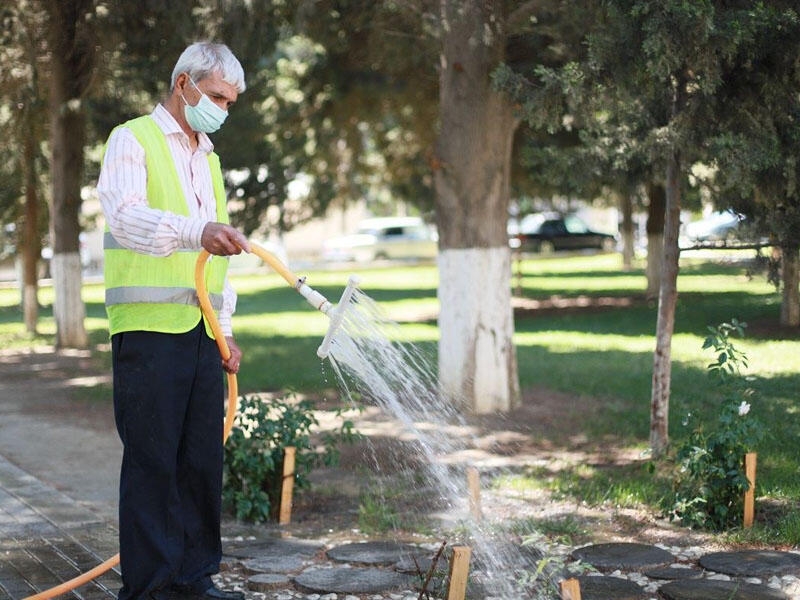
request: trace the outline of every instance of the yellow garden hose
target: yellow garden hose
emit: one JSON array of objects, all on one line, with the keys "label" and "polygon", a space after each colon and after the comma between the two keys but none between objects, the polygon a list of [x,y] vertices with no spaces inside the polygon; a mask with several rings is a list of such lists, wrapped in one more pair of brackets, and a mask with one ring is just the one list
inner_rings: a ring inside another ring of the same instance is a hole
[{"label": "yellow garden hose", "polygon": [[[271,253],[256,244],[251,243],[251,252],[258,256],[284,278],[290,286],[295,288],[313,307],[328,315],[333,306],[327,299],[307,285],[304,278],[299,278]],[[208,251],[202,249],[196,263],[195,272],[195,283],[201,310],[210,325],[223,360],[229,360],[231,352],[210,301],[205,280],[205,268],[210,255]],[[120,563],[120,555],[118,553],[96,567],[70,580],[31,596],[26,597],[22,600],[46,600],[66,593],[100,576]],[[238,382],[236,374],[227,372],[228,400],[223,433],[223,445],[229,436],[237,410],[238,394]],[[357,281],[352,278],[342,298],[349,298]],[[342,320],[333,320],[325,339],[329,339],[333,331]]]},{"label": "yellow garden hose", "polygon": [[120,560],[120,556],[118,552],[117,554],[90,570],[66,582],[44,591],[26,598],[23,600],[33,600],[48,599],[69,592],[82,585],[98,577],[119,564]]}]

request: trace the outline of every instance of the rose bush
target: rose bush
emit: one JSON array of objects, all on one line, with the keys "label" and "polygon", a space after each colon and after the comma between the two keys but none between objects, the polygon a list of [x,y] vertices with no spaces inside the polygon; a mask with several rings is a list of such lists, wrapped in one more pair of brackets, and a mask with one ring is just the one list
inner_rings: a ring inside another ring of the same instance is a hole
[{"label": "rose bush", "polygon": [[763,434],[763,426],[751,413],[751,404],[754,394],[740,370],[747,365],[746,355],[734,347],[730,340],[732,334],[743,335],[745,324],[735,320],[710,328],[702,348],[713,348],[717,360],[708,366],[709,373],[722,388],[722,400],[717,421],[710,427],[696,420],[690,412],[682,423],[691,429],[688,437],[678,448],[675,455],[676,467],[674,482],[674,494],[669,510],[670,518],[679,520],[686,525],[719,531],[738,524],[742,517],[744,493],[750,488],[744,469],[744,457],[746,453],[754,451]]}]

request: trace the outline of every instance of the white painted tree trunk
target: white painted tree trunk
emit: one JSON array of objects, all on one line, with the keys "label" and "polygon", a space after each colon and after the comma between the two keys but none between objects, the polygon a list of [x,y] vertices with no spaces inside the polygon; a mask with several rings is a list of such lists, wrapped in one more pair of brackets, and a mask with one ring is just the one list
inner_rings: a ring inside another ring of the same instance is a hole
[{"label": "white painted tree trunk", "polygon": [[518,403],[519,386],[513,340],[513,323],[511,302],[511,270],[507,231],[511,162],[514,133],[519,123],[513,104],[507,96],[494,88],[491,76],[495,68],[504,61],[506,44],[505,13],[508,4],[500,0],[441,0],[440,120],[433,166],[440,249],[440,313],[439,376],[444,391],[467,410],[478,413],[506,411]]},{"label": "white painted tree trunk", "polygon": [[54,314],[56,325],[56,348],[87,348],[88,340],[84,326],[85,308],[81,295],[82,280],[80,254],[76,253],[56,253],[51,259],[51,271],[55,293]]},{"label": "white painted tree trunk", "polygon": [[79,254],[81,191],[86,141],[86,98],[95,74],[94,66],[99,47],[92,19],[93,3],[82,0],[44,2],[43,6],[48,13],[47,25],[50,50],[50,142],[51,146],[50,173],[52,188],[50,219],[51,241],[54,253],[51,266],[55,292],[56,348],[85,348],[88,342],[83,323],[85,311],[81,296],[81,266]]},{"label": "white painted tree trunk", "polygon": [[519,390],[513,334],[513,311],[511,305],[510,277],[511,257],[509,247],[496,248],[445,249],[438,254],[440,281],[438,295],[441,307],[440,313],[439,372],[442,391],[450,398],[476,413],[483,414],[507,411],[519,404]]}]

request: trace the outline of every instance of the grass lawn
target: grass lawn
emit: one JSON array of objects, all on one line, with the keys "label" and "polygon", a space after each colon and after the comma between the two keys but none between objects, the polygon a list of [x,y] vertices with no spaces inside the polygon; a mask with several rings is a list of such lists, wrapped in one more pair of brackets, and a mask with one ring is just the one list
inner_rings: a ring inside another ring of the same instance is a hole
[{"label": "grass lawn", "polygon": [[[536,387],[593,399],[603,409],[573,426],[599,447],[606,445],[647,450],[649,431],[649,408],[657,305],[644,299],[645,278],[642,269],[622,273],[618,254],[533,259],[524,261],[511,283],[520,285],[526,302],[554,303],[566,307],[517,311],[515,327],[520,381],[524,389]],[[757,494],[796,507],[800,504],[800,401],[800,331],[781,331],[777,326],[781,298],[761,274],[748,278],[744,262],[683,258],[678,286],[679,294],[672,350],[672,388],[670,406],[670,434],[675,442],[687,433],[680,423],[688,412],[710,420],[716,416],[717,389],[705,370],[714,357],[701,347],[709,326],[736,318],[747,323],[746,337],[733,343],[748,356],[753,413],[764,422],[769,433],[759,450]],[[328,393],[336,380],[314,353],[327,328],[327,318],[314,311],[275,274],[233,275],[232,279],[240,298],[234,326],[245,356],[239,378],[240,392],[287,390],[313,394]],[[379,303],[389,316],[401,323],[400,333],[408,341],[436,350],[437,272],[432,265],[360,270],[363,290]],[[612,470],[565,471],[549,482],[551,488],[592,502],[609,501],[620,505],[640,503],[655,505],[666,489],[640,467]],[[39,294],[42,306],[38,340],[23,334],[17,289],[0,289],[0,347],[24,347],[34,342],[53,343],[52,290],[44,287]],[[102,285],[84,285],[88,329],[100,360],[109,363]],[[778,522],[749,534],[751,539],[800,545],[800,519],[787,514]],[[347,271],[309,272],[308,284],[336,302],[347,281]],[[536,473],[520,474],[514,485],[542,485]]]},{"label": "grass lawn", "polygon": [[[672,349],[672,379],[670,405],[670,434],[674,443],[689,433],[682,423],[688,412],[707,423],[717,418],[718,385],[709,377],[706,366],[717,358],[710,351],[701,348],[709,327],[735,318],[748,323],[745,338],[732,340],[748,357],[748,384],[753,388],[752,411],[764,424],[768,433],[758,450],[757,496],[766,496],[784,505],[781,516],[768,526],[734,534],[745,540],[800,544],[800,520],[795,514],[800,501],[800,425],[797,392],[800,387],[800,331],[781,331],[778,327],[780,297],[762,275],[748,276],[744,264],[682,260],[678,286],[679,295]],[[520,377],[523,388],[533,385],[592,398],[604,408],[575,427],[597,443],[648,449],[650,397],[657,305],[642,298],[645,281],[643,272],[620,273],[616,255],[587,258],[549,259],[523,263],[522,282],[525,297],[544,299],[557,295],[564,301],[583,297],[632,299],[630,305],[621,307],[555,311],[518,317],[515,324]],[[629,465],[611,469],[593,469],[590,465],[561,473],[549,482],[552,489],[592,502],[608,501],[621,506],[642,503],[654,505],[670,490],[639,467]],[[531,473],[528,483],[539,486],[540,474]],[[527,485],[523,476],[517,485]]]}]

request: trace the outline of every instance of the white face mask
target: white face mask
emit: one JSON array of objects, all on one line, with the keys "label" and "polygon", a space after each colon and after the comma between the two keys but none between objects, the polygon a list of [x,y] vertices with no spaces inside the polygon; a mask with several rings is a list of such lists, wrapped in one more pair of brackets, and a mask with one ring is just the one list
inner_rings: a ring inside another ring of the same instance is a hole
[{"label": "white face mask", "polygon": [[228,112],[222,109],[213,102],[210,99],[206,94],[201,91],[190,76],[191,83],[201,93],[201,97],[199,101],[195,106],[191,106],[181,93],[181,97],[185,103],[184,112],[188,125],[195,131],[201,131],[207,133],[212,133],[218,130],[227,118]]}]

